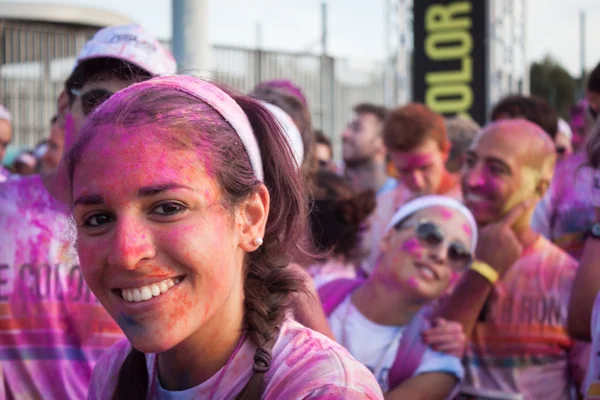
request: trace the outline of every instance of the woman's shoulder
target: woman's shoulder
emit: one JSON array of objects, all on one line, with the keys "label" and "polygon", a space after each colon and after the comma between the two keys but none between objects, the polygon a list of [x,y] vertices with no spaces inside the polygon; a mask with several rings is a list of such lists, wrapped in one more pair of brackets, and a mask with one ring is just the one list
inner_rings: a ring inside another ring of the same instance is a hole
[{"label": "woman's shoulder", "polygon": [[270,377],[265,398],[308,398],[326,395],[342,395],[338,398],[354,398],[377,399],[383,398],[378,384],[373,376],[367,368],[353,358],[348,351],[334,341],[291,320],[287,320],[283,325],[278,339],[273,350],[273,371]]},{"label": "woman's shoulder", "polygon": [[104,352],[95,365],[89,389],[88,400],[92,400],[111,399],[117,384],[121,367],[132,349],[130,342],[126,338],[120,342],[116,343]]}]

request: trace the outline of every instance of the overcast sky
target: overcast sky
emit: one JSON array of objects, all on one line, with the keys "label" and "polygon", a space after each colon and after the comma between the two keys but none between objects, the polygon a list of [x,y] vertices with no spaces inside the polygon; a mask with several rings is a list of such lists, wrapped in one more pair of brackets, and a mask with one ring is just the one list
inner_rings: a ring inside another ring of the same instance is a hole
[{"label": "overcast sky", "polygon": [[[312,49],[317,52],[320,33],[320,0],[210,0],[209,30],[211,43],[254,47],[256,43],[256,25],[259,21],[262,26],[262,46],[267,49],[300,50]],[[586,39],[586,64],[589,69],[600,61],[600,29],[600,0],[527,0],[527,50],[529,60],[536,60],[549,53],[559,60],[572,74],[579,74],[580,69],[579,44],[579,14],[582,9],[586,11],[587,20]],[[382,58],[384,53],[384,0],[329,0],[329,50],[333,55],[357,58]],[[171,0],[47,0],[35,0],[39,3],[71,4],[98,8],[100,3],[102,8],[121,14],[143,25],[160,38],[169,38],[171,34]],[[11,2],[27,2],[22,0],[12,0]]]}]

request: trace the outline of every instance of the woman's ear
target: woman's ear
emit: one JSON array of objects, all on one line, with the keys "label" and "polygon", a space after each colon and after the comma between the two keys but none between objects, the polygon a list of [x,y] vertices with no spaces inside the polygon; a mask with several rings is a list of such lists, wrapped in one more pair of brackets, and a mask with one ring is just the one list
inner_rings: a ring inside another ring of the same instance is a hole
[{"label": "woman's ear", "polygon": [[265,185],[261,184],[259,187],[241,207],[236,214],[237,218],[236,224],[240,235],[240,241],[239,246],[246,252],[252,252],[259,248],[262,244],[270,207],[270,195]]}]

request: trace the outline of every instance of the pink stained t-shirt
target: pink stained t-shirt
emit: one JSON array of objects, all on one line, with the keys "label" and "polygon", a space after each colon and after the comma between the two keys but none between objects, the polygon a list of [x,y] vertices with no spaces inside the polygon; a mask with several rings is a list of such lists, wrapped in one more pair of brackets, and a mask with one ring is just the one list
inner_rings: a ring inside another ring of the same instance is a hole
[{"label": "pink stained t-shirt", "polygon": [[[379,259],[381,242],[382,241],[385,229],[399,207],[416,197],[401,181],[394,190],[378,195],[376,200],[377,205],[375,210],[368,220],[368,229],[365,233],[362,244],[368,255],[361,264],[361,269],[368,275],[373,271]],[[462,195],[460,183],[458,183],[449,189],[444,195],[451,197],[462,202]]]},{"label": "pink stained t-shirt", "polygon": [[39,175],[0,183],[0,399],[82,399],[86,397],[94,365],[104,350],[124,337],[120,329],[91,293],[84,281],[73,246],[75,230],[70,224],[67,207],[53,198],[44,187]]},{"label": "pink stained t-shirt", "polygon": [[572,285],[578,262],[546,239],[540,236],[534,244],[525,250],[519,260],[512,266],[495,286],[480,320],[476,324],[464,360],[466,373],[465,384],[471,393],[475,389],[491,390],[523,395],[525,400],[568,400],[574,383],[573,375],[582,380],[581,360],[586,354],[587,346],[573,341],[567,333],[567,312]]},{"label": "pink stained t-shirt", "polygon": [[578,260],[581,258],[585,240],[585,235],[596,219],[595,209],[591,202],[592,170],[584,165],[587,161],[585,152],[579,152],[557,165],[554,177],[548,190],[536,208],[532,220],[532,227]]},{"label": "pink stained t-shirt", "polygon": [[[266,386],[262,398],[266,400],[293,399],[383,399],[383,395],[373,375],[362,364],[357,361],[342,347],[326,337],[303,326],[292,320],[286,320],[283,324],[272,353],[271,369],[265,375]],[[161,387],[157,374],[155,354],[147,354],[146,358],[149,380],[148,394],[150,399],[167,400],[189,400],[193,399],[224,400],[234,399],[251,377],[255,347],[249,340],[245,340],[226,365],[208,380],[198,386],[182,391],[168,391]],[[102,400],[111,398],[116,386],[120,369],[131,348],[127,341],[122,341],[110,349],[100,360],[95,368],[90,391],[89,400]]]}]

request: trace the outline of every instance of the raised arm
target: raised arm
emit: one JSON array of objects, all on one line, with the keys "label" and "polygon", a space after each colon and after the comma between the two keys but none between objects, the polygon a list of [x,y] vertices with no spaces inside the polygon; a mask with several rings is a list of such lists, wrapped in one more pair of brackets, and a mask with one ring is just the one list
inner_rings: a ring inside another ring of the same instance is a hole
[{"label": "raised arm", "polygon": [[[485,264],[493,270],[487,274],[487,278],[481,273],[474,269],[466,271],[451,295],[442,303],[438,309],[437,315],[446,319],[458,322],[462,324],[466,334],[470,335],[492,289],[497,277],[502,276],[518,259],[522,253],[523,247],[513,230],[513,226],[532,205],[533,201],[526,201],[514,207],[501,221],[486,226],[480,229],[476,253],[476,260]],[[496,279],[492,277],[494,270],[497,274]]]},{"label": "raised arm", "polygon": [[[569,305],[568,320],[568,325],[569,333],[573,338],[586,341],[591,341],[591,326],[592,312],[595,300],[600,288],[600,239],[590,236],[586,241],[584,251],[575,277]],[[600,208],[596,208],[596,220],[600,221]]]}]

